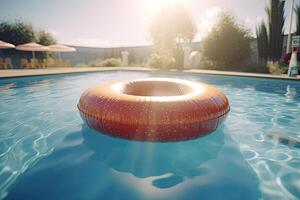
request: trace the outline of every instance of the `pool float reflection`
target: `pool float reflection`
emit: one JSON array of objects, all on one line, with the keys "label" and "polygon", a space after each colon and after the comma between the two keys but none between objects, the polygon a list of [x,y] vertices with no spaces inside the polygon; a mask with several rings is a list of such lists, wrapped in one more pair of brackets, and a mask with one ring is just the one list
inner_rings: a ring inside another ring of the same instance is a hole
[{"label": "pool float reflection", "polygon": [[158,179],[152,183],[154,186],[163,188],[173,186],[182,182],[186,178],[191,178],[206,173],[209,169],[202,167],[202,164],[217,157],[220,150],[224,144],[224,134],[220,131],[196,140],[173,143],[164,143],[142,142],[124,140],[100,134],[94,133],[95,131],[90,129],[85,125],[82,126],[83,144],[92,150],[93,153],[91,159],[106,165],[109,167],[121,172],[126,172],[132,174],[137,177],[143,178],[155,176],[160,176],[166,174],[171,174],[170,176]]},{"label": "pool float reflection", "polygon": [[241,199],[253,200],[260,199],[260,195],[256,174],[247,163],[240,152],[238,146],[226,130],[226,126],[222,127],[215,133],[196,140],[173,143],[156,143],[129,141],[96,133],[85,125],[79,127],[73,132],[68,134],[52,154],[37,162],[34,167],[21,175],[11,189],[7,199],[21,199],[25,197],[29,199],[116,199],[124,198],[134,200],[151,200],[155,199],[160,200],[171,199],[175,200],[198,199],[202,197],[206,199],[230,199],[234,200]]}]

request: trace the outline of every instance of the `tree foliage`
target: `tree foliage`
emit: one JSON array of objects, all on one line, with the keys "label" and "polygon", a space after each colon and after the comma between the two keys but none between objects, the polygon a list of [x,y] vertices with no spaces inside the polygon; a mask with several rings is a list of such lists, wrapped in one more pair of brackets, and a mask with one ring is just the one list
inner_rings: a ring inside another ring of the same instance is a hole
[{"label": "tree foliage", "polygon": [[219,17],[219,19],[208,36],[204,39],[203,44],[203,55],[209,60],[216,66],[219,68],[231,69],[236,65],[243,63],[249,56],[251,52],[250,43],[250,31],[237,23],[233,15],[227,12],[223,12]]},{"label": "tree foliage", "polygon": [[29,24],[24,22],[19,21],[16,21],[12,22],[1,22],[0,25],[0,40],[11,43],[17,45],[30,42],[35,42],[36,40],[36,38],[33,27]]},{"label": "tree foliage", "polygon": [[35,31],[35,30],[31,24],[21,21],[14,21],[10,22],[4,21],[0,23],[0,40],[11,43],[15,45],[17,45],[32,42],[37,42],[43,45],[50,45],[55,43],[55,40],[53,36],[49,33],[43,30]]},{"label": "tree foliage", "polygon": [[258,53],[260,60],[265,61],[268,59],[269,51],[268,37],[267,28],[264,22],[262,22],[256,29],[257,42],[258,52]]},{"label": "tree foliage", "polygon": [[46,45],[46,46],[54,44],[56,41],[52,35],[50,33],[43,30],[42,30],[37,33],[37,37],[38,43],[42,45]]},{"label": "tree foliage", "polygon": [[297,26],[296,34],[299,35],[300,35],[300,5],[297,5],[296,9],[295,7],[296,19],[296,28]]},{"label": "tree foliage", "polygon": [[275,61],[280,59],[282,55],[283,39],[284,35],[283,32],[283,28],[285,20],[284,8],[285,2],[286,1],[276,0],[270,0],[270,4],[266,7],[266,11],[268,18],[268,23],[269,43],[269,57],[270,59]]},{"label": "tree foliage", "polygon": [[157,51],[162,54],[174,55],[174,53],[177,49],[180,44],[190,42],[192,41],[196,33],[196,27],[192,17],[186,8],[181,4],[177,4],[170,7],[163,7],[159,13],[155,16],[150,26],[150,35],[153,41]]}]

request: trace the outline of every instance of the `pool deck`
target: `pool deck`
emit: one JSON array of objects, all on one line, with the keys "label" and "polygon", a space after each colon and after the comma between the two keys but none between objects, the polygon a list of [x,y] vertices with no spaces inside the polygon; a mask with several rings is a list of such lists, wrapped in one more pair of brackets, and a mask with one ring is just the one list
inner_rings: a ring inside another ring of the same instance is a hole
[{"label": "pool deck", "polygon": [[[156,69],[141,67],[109,67],[95,68],[87,67],[85,68],[62,68],[40,69],[16,69],[0,70],[0,78],[2,79],[7,78],[24,77],[28,76],[51,75],[58,74],[79,73],[95,72],[108,71],[118,70],[139,71],[159,71]],[[235,76],[247,77],[270,78],[275,79],[296,80],[300,80],[300,75],[296,78],[292,78],[287,76],[288,75],[273,75],[269,74],[251,73],[238,72],[220,71],[212,70],[192,69],[186,69],[179,72],[195,73],[206,74],[218,75]],[[177,72],[177,70],[169,70],[172,72]]]}]

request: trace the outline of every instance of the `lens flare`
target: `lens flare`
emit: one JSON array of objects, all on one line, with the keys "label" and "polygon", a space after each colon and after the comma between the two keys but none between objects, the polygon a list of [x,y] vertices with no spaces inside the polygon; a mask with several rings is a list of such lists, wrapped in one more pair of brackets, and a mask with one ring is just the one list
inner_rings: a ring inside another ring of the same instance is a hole
[{"label": "lens flare", "polygon": [[188,2],[188,0],[144,0],[144,5],[146,13],[151,16],[158,12],[159,12],[160,9],[165,6],[173,6],[179,3],[182,3],[187,4]]}]

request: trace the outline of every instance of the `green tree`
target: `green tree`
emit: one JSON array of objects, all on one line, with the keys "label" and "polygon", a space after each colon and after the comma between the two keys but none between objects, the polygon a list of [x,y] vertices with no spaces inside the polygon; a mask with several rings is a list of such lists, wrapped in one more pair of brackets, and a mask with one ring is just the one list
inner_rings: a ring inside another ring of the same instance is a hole
[{"label": "green tree", "polygon": [[32,25],[24,22],[19,21],[16,21],[12,22],[1,22],[0,25],[0,40],[11,43],[17,45],[30,42],[36,41],[36,37]]},{"label": "green tree", "polygon": [[220,13],[219,19],[208,36],[203,40],[203,55],[214,64],[217,68],[224,69],[233,69],[238,65],[244,63],[249,56],[251,52],[250,43],[250,31],[237,23],[233,15],[227,12]]},{"label": "green tree", "polygon": [[196,34],[196,27],[193,19],[189,11],[181,4],[179,3],[175,5],[170,7],[163,7],[158,14],[154,17],[152,22],[150,26],[150,35],[153,41],[156,50],[158,54],[172,56],[176,58],[177,63],[182,63],[181,58],[182,60],[182,44],[191,42]]},{"label": "green tree", "polygon": [[262,22],[256,29],[256,30],[257,41],[258,53],[260,60],[265,61],[267,61],[269,52],[268,41],[268,37],[267,28],[264,22]]},{"label": "green tree", "polygon": [[296,17],[296,28],[297,26],[296,34],[299,35],[300,35],[300,5],[297,5],[295,9]]},{"label": "green tree", "polygon": [[47,45],[51,45],[55,43],[56,43],[56,41],[52,35],[50,33],[43,30],[42,30],[38,32],[37,35],[38,39],[37,39],[39,44],[49,46]]},{"label": "green tree", "polygon": [[268,23],[269,43],[269,58],[275,61],[280,59],[282,55],[283,41],[283,36],[284,38],[283,32],[283,28],[285,20],[284,8],[285,2],[286,1],[276,0],[270,0],[270,4],[266,7],[266,11],[268,18]]}]

